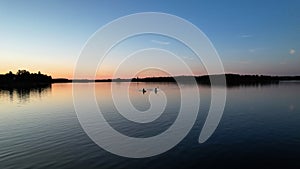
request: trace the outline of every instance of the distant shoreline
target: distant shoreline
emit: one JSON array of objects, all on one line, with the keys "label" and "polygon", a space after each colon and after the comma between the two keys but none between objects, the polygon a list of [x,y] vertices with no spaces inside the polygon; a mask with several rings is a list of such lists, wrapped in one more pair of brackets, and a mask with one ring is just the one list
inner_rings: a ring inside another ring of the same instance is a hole
[{"label": "distant shoreline", "polygon": [[[25,70],[19,70],[15,75],[11,72],[0,76],[0,88],[30,88],[47,86],[56,83],[88,83],[111,82],[174,82],[186,83],[195,82],[195,79],[198,84],[211,85],[210,80],[213,80],[219,85],[235,86],[242,85],[260,85],[277,84],[282,81],[300,81],[300,76],[278,76],[256,75],[251,75],[229,74],[209,75],[197,76],[193,76],[155,77],[136,78],[128,79],[123,79],[119,78],[115,79],[98,79],[94,80],[84,79],[76,79],[56,78],[52,79],[52,77],[44,74],[39,73],[31,73]],[[225,75],[226,79],[226,84],[222,84],[224,75]]]},{"label": "distant shoreline", "polygon": [[183,83],[185,79],[187,82],[193,79],[195,79],[197,83],[204,84],[210,84],[210,78],[214,79],[215,78],[220,78],[225,75],[227,84],[244,84],[251,83],[249,84],[258,83],[278,83],[281,81],[300,81],[300,76],[277,76],[255,75],[251,75],[229,74],[220,74],[218,75],[214,75],[192,76],[178,76],[170,77],[172,76],[166,77],[149,77],[141,78],[123,79],[119,78],[115,79],[98,79],[94,80],[86,79],[68,79],[62,78],[56,79],[52,79],[52,83],[89,83],[110,82],[176,82],[175,78],[176,79],[182,81]]}]

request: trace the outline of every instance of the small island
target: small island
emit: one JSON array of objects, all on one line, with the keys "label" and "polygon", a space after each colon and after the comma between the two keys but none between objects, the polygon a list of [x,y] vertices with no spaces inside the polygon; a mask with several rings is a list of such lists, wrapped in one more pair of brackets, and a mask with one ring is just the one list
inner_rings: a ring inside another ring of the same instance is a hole
[{"label": "small island", "polygon": [[52,83],[52,77],[45,74],[43,74],[39,71],[38,73],[30,73],[29,71],[25,70],[18,70],[16,74],[12,73],[11,71],[3,75],[0,75],[0,87],[3,88],[24,88],[37,87],[41,87],[49,85]]}]

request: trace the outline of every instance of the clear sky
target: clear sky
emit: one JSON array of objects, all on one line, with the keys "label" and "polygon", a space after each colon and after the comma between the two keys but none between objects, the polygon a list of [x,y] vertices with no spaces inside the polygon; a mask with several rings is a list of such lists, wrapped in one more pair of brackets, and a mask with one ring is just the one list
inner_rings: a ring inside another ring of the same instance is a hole
[{"label": "clear sky", "polygon": [[[137,0],[123,1],[108,0],[100,1],[42,0],[29,0],[23,1],[19,0],[0,0],[0,74],[11,70],[15,72],[19,69],[25,69],[35,72],[40,71],[56,77],[63,77],[72,78],[73,70],[78,56],[83,46],[90,36],[102,26],[122,16],[139,12],[161,12],[173,14],[190,21],[202,30],[212,42],[217,50],[224,65],[226,72],[249,74],[294,75],[300,75],[300,0],[284,0],[280,1],[268,0],[211,0],[203,1],[199,0],[189,1],[160,0],[148,1]],[[171,48],[167,45],[172,39],[150,35],[151,36],[133,38],[131,42],[116,49],[115,53],[123,54],[122,51],[129,51],[136,48],[127,44],[139,44],[135,42],[153,42],[152,47],[159,45],[166,49]],[[111,72],[104,69],[98,77],[109,77]],[[192,58],[184,49],[176,51],[181,52],[184,59]],[[199,74],[203,73],[202,68],[194,72]],[[179,43],[169,43],[175,45]],[[108,65],[113,64],[108,61]]]}]

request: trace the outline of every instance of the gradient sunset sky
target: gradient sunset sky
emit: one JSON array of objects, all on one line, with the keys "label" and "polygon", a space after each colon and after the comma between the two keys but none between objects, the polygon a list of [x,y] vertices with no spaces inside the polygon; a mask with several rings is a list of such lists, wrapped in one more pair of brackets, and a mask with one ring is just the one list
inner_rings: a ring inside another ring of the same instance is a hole
[{"label": "gradient sunset sky", "polygon": [[[223,63],[226,72],[245,74],[295,75],[300,75],[300,0],[284,0],[280,1],[268,0],[249,0],[245,1],[237,0],[211,0],[203,1],[199,0],[183,1],[164,0],[144,1],[137,0],[123,1],[108,0],[100,1],[41,0],[0,0],[0,74],[11,71],[15,72],[19,69],[26,69],[32,72],[40,71],[56,78],[61,77],[72,78],[73,70],[81,50],[88,39],[92,34],[104,25],[122,16],[140,12],[161,12],[176,15],[194,24],[207,35],[217,50]],[[131,38],[124,44],[120,44],[110,55],[119,55],[145,47],[157,47],[168,50],[172,50],[192,65],[195,74],[204,74],[203,68],[197,66],[193,60],[193,54],[183,47],[176,47],[181,45],[173,39],[165,37],[153,35]],[[110,77],[111,71],[108,67],[112,64],[108,59],[107,67],[100,71],[98,78]]]}]

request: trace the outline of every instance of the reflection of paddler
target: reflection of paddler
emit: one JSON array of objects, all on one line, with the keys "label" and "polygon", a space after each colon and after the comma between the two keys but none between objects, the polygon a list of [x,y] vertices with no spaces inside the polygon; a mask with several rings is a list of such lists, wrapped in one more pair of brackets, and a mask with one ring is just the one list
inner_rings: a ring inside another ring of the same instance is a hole
[{"label": "reflection of paddler", "polygon": [[143,94],[147,91],[143,88],[142,90]]},{"label": "reflection of paddler", "polygon": [[154,89],[155,95],[157,92],[157,88]]}]

